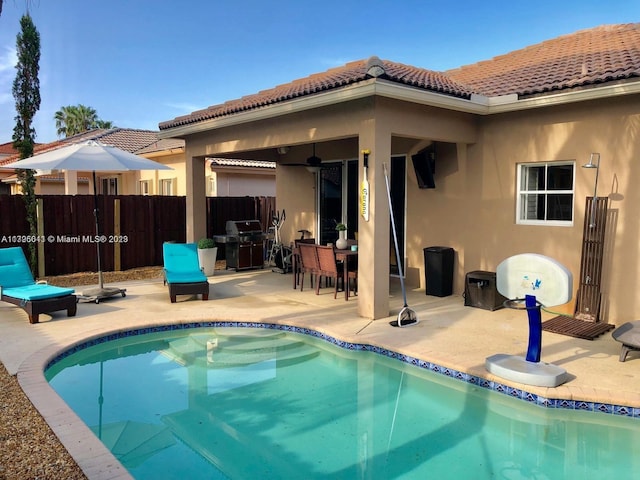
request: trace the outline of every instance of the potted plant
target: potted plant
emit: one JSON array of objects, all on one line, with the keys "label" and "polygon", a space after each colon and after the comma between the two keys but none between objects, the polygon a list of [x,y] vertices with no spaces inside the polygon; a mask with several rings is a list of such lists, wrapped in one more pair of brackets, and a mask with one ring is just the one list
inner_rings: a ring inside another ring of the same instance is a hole
[{"label": "potted plant", "polygon": [[336,244],[336,248],[341,249],[346,249],[348,245],[347,238],[347,228],[345,224],[343,223],[338,223],[335,228],[339,235],[338,241],[337,239]]},{"label": "potted plant", "polygon": [[205,238],[207,237],[199,239],[197,246],[199,263],[200,268],[206,276],[210,276],[214,275],[218,249],[215,242],[212,238]]}]

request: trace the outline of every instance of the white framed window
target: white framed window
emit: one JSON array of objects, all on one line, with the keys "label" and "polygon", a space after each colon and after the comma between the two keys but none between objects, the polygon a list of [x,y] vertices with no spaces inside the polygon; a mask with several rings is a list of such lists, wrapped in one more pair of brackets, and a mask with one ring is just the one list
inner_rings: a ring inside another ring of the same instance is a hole
[{"label": "white framed window", "polygon": [[569,226],[573,225],[574,208],[575,162],[571,161],[560,161],[558,162],[542,162],[519,164],[517,168],[517,180],[518,190],[516,210],[516,224]]},{"label": "white framed window", "polygon": [[152,193],[152,181],[150,180],[140,180],[138,183],[138,194],[141,195],[151,195]]},{"label": "white framed window", "polygon": [[176,190],[177,190],[177,178],[168,178],[166,179],[159,179],[159,194],[167,196],[173,196],[177,194]]},{"label": "white framed window", "polygon": [[118,195],[119,189],[119,181],[118,177],[103,177],[100,179],[101,185],[101,193],[104,195]]}]

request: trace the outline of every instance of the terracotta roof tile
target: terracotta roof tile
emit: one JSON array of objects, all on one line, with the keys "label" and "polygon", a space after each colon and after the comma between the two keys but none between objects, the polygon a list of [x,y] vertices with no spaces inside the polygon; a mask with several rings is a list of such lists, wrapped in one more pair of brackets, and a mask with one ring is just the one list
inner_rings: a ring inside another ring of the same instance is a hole
[{"label": "terracotta roof tile", "polygon": [[[113,146],[132,153],[150,145],[158,140],[157,131],[125,128],[114,128],[107,130],[95,130],[96,134],[91,135],[89,131],[83,134],[82,141],[94,140],[104,144]],[[67,137],[66,142],[75,141]]]},{"label": "terracotta roof tile", "polygon": [[181,139],[176,139],[170,138],[168,139],[163,139],[157,140],[153,143],[141,149],[134,152],[134,153],[139,154],[158,152],[168,150],[180,149],[185,147],[185,141]]},{"label": "terracotta roof tile", "polygon": [[13,147],[13,142],[6,142],[8,143],[0,144],[0,155],[11,155],[16,153],[16,151]]},{"label": "terracotta roof tile", "polygon": [[[34,154],[43,153],[47,151],[62,147],[66,144],[61,141],[56,141],[46,144],[36,144],[34,147]],[[0,159],[0,166],[16,161],[20,159],[20,153],[15,153],[5,158]]]},{"label": "terracotta roof tile", "polygon": [[574,88],[631,78],[640,76],[640,24],[624,24],[598,27],[563,36],[499,56],[492,59],[445,72],[450,77],[471,87],[479,93],[488,96],[515,94],[523,96]]},{"label": "terracotta roof tile", "polygon": [[[18,153],[18,151],[17,150],[13,148],[13,141],[2,144],[0,144],[0,155],[13,155]],[[41,145],[43,145],[39,143],[35,143],[35,147]]]},{"label": "terracotta roof tile", "polygon": [[[270,105],[343,87],[372,78],[368,71],[368,63],[373,59],[357,61],[300,79],[266,90],[191,113],[160,124],[160,130],[226,116]],[[372,57],[380,63],[384,70],[380,78],[444,94],[465,98],[469,98],[473,92],[468,88],[447,77],[441,73],[379,59]]]},{"label": "terracotta roof tile", "polygon": [[[65,181],[64,175],[56,174],[44,174],[42,175],[37,175],[37,177],[41,182],[60,183],[64,183]],[[12,174],[1,180],[5,183],[17,183],[17,174]],[[79,176],[77,178],[78,183],[89,183],[89,177]]]},{"label": "terracotta roof tile", "polygon": [[213,158],[208,158],[211,164],[211,167],[215,166],[228,167],[260,168],[271,169],[276,169],[276,162],[271,161],[253,160],[235,159]]},{"label": "terracotta roof tile", "polygon": [[170,120],[159,124],[161,130],[226,116],[342,87],[373,78],[368,69],[372,64],[381,66],[379,78],[421,89],[462,98],[470,98],[472,93],[488,96],[515,94],[524,96],[640,77],[640,24],[623,24],[598,27],[563,36],[499,56],[489,60],[443,72],[438,72],[373,58],[353,62],[282,85]]}]

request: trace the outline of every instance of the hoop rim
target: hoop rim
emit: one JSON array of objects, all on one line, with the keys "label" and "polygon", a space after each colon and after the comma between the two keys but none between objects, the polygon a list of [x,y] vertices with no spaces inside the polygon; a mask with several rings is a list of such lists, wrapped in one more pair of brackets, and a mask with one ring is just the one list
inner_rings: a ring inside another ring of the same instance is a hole
[{"label": "hoop rim", "polygon": [[533,307],[528,307],[523,303],[527,300],[524,298],[515,298],[513,299],[508,299],[503,302],[503,307],[511,309],[520,310],[534,310],[540,308],[545,306],[536,299],[536,305]]}]

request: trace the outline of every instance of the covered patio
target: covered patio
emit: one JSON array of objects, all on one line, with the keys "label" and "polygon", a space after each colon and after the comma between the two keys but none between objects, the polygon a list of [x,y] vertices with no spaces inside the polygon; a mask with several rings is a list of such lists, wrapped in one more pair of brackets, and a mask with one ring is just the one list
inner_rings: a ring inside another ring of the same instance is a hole
[{"label": "covered patio", "polygon": [[[469,101],[470,93],[442,75],[431,72],[432,77],[421,81],[439,84],[445,95],[421,91],[403,84],[383,80],[388,75],[402,75],[400,66],[382,62],[373,56],[366,63],[356,62],[335,76],[351,75],[359,80],[345,87],[311,95],[291,93],[293,100],[260,108],[209,119],[207,112],[162,123],[160,136],[184,138],[186,143],[187,175],[187,241],[194,241],[204,235],[206,222],[204,205],[205,189],[202,164],[211,156],[276,161],[276,207],[287,212],[287,221],[281,233],[286,244],[297,238],[299,230],[306,230],[323,245],[332,241],[329,230],[337,223],[347,223],[350,239],[357,235],[359,246],[359,290],[358,315],[369,319],[385,318],[389,313],[389,278],[395,259],[390,251],[389,210],[382,164],[388,165],[395,207],[402,216],[398,229],[404,238],[406,223],[413,209],[406,208],[408,170],[411,156],[439,144],[441,168],[451,169],[466,155],[467,146],[477,141],[476,122],[471,112],[483,109],[479,103]],[[416,264],[414,244],[419,238],[411,238],[405,252],[405,242],[401,242],[402,252],[412,258],[405,270],[410,284],[420,285],[420,269]],[[369,182],[368,219],[359,213],[360,186],[365,179]],[[322,81],[309,77],[309,85],[300,87],[312,89]],[[279,92],[277,88],[263,95],[266,103]],[[330,82],[340,83],[329,70],[326,75]],[[364,150],[368,152],[367,172],[365,176]],[[324,187],[330,183],[335,192],[325,192]],[[250,97],[246,103],[252,104],[259,101]]]}]

